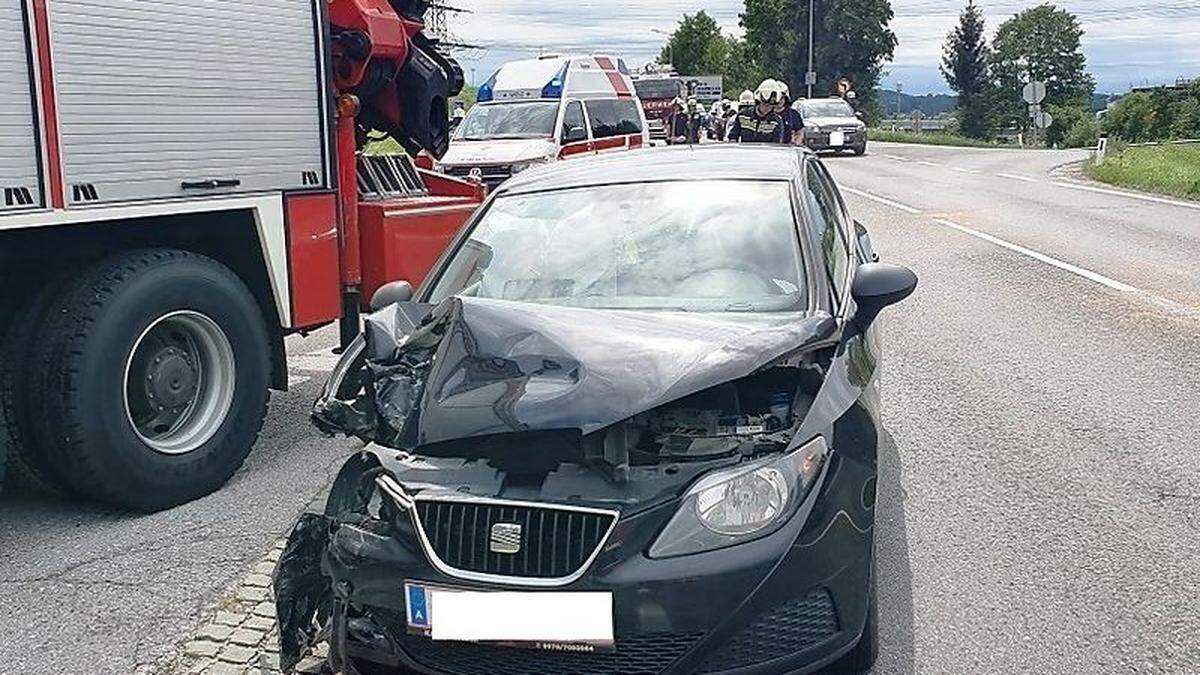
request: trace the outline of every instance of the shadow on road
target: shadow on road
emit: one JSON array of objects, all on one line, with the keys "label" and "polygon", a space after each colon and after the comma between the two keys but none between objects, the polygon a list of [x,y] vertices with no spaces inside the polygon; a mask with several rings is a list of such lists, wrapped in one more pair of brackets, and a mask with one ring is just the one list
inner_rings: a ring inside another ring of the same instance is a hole
[{"label": "shadow on road", "polygon": [[881,651],[874,674],[905,674],[915,672],[913,582],[905,513],[905,493],[903,485],[903,468],[899,452],[892,435],[884,429],[880,438],[878,463],[879,476],[876,515],[877,540],[876,545],[880,622]]}]

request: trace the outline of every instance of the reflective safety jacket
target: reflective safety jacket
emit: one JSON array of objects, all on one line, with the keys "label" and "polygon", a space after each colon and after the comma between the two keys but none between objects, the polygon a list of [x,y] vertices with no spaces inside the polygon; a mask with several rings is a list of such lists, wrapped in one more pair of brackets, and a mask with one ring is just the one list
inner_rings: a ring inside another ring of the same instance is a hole
[{"label": "reflective safety jacket", "polygon": [[781,117],[773,112],[764,117],[760,117],[753,112],[748,113],[740,113],[734,121],[733,126],[729,133],[729,141],[748,143],[782,143],[786,142],[784,138],[785,126]]}]

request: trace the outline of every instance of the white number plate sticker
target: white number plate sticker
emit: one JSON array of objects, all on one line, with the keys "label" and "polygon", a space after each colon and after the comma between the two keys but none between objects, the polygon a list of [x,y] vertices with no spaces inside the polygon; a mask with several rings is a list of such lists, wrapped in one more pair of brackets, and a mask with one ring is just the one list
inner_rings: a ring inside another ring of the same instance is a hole
[{"label": "white number plate sticker", "polygon": [[841,131],[835,131],[830,133],[830,145],[835,147],[845,146],[845,134]]},{"label": "white number plate sticker", "polygon": [[483,592],[451,589],[416,583],[405,583],[409,632],[440,640],[496,643],[559,651],[599,651],[614,649],[612,593],[603,592]]}]

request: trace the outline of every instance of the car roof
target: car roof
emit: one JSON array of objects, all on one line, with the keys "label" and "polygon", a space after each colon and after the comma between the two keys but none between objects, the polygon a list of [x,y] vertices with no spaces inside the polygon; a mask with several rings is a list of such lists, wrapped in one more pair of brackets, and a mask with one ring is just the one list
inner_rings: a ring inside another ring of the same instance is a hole
[{"label": "car roof", "polygon": [[565,160],[518,174],[498,189],[499,195],[609,184],[689,180],[733,179],[738,180],[791,180],[801,175],[804,157],[812,153],[806,149],[783,145],[748,145],[715,144],[709,145],[662,147],[615,153],[594,158]]}]

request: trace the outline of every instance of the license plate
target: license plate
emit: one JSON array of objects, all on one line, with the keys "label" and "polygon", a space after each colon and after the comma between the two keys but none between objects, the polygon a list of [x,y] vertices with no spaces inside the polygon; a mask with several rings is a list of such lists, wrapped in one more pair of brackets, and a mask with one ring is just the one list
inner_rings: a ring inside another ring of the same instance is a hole
[{"label": "license plate", "polygon": [[844,132],[840,131],[835,131],[830,133],[830,145],[835,147],[839,147],[845,145],[845,136]]},{"label": "license plate", "polygon": [[614,650],[612,593],[601,592],[480,592],[409,582],[405,585],[408,633],[422,635],[434,640],[480,642],[557,651],[595,652]]}]

